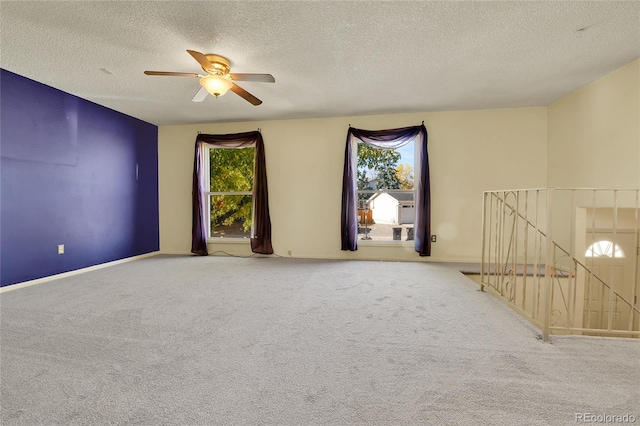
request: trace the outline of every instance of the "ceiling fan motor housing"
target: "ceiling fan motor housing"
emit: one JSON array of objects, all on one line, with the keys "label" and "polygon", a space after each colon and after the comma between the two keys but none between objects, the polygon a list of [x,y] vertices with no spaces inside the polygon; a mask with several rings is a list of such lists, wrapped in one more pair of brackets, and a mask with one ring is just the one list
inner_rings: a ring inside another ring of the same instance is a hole
[{"label": "ceiling fan motor housing", "polygon": [[220,75],[225,76],[229,74],[230,70],[230,63],[228,59],[222,56],[214,54],[206,54],[204,55],[214,68],[214,71],[205,69],[203,66],[203,70],[209,74]]}]

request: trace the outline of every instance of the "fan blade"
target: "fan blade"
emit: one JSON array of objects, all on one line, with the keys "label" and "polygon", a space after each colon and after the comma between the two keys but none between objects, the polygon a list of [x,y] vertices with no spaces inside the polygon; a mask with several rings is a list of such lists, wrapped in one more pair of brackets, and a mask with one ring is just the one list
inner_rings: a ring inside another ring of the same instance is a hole
[{"label": "fan blade", "polygon": [[196,93],[192,99],[192,102],[200,102],[204,101],[204,100],[208,94],[207,89],[206,91],[205,87],[201,87],[199,91]]},{"label": "fan blade", "polygon": [[257,98],[239,86],[235,84],[233,84],[233,86],[229,89],[244,99],[256,106],[260,105],[263,102]]},{"label": "fan blade", "polygon": [[229,74],[233,80],[238,81],[262,82],[275,83],[275,80],[273,76],[269,74],[258,74],[236,73]]},{"label": "fan blade", "polygon": [[193,58],[197,60],[204,70],[209,71],[215,71],[214,67],[209,61],[204,54],[201,53],[196,51],[191,50],[187,50],[187,51]]},{"label": "fan blade", "polygon": [[167,76],[171,76],[190,77],[200,77],[198,74],[194,73],[171,72],[154,71],[144,71],[144,74],[148,75]]}]

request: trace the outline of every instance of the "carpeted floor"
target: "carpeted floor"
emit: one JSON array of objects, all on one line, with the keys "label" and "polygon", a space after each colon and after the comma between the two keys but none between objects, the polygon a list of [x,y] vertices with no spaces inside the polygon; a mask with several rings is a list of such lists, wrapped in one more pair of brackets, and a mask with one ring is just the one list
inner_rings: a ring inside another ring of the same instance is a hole
[{"label": "carpeted floor", "polygon": [[418,262],[333,261],[288,259],[156,256],[1,294],[1,424],[6,425],[74,424],[271,425],[575,425],[576,414],[633,415],[640,423],[640,340],[557,336],[549,345],[538,340],[538,331],[451,266]]}]

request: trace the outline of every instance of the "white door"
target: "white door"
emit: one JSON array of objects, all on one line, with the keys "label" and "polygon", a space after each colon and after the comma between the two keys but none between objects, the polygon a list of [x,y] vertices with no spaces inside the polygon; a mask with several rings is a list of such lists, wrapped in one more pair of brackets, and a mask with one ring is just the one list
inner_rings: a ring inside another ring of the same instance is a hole
[{"label": "white door", "polygon": [[401,219],[400,224],[414,224],[415,212],[415,207],[413,206],[412,206],[403,205],[399,206],[400,213],[400,217]]},{"label": "white door", "polygon": [[635,233],[618,231],[614,237],[612,233],[587,233],[587,249],[586,265],[595,275],[587,278],[587,285],[585,289],[585,299],[583,325],[588,328],[606,329],[610,326],[612,330],[639,330],[638,326],[640,319],[638,314],[632,307],[638,308],[638,297],[640,293],[638,282],[638,250],[636,245],[637,237]]}]

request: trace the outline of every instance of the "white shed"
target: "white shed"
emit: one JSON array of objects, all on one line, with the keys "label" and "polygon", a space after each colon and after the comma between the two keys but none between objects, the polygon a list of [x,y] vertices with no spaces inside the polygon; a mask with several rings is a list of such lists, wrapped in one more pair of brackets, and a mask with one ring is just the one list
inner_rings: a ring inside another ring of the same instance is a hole
[{"label": "white shed", "polygon": [[368,200],[372,213],[372,217],[375,223],[394,224],[413,224],[415,219],[415,208],[413,198],[415,194],[404,192],[391,192],[387,193],[379,193],[375,194]]}]

